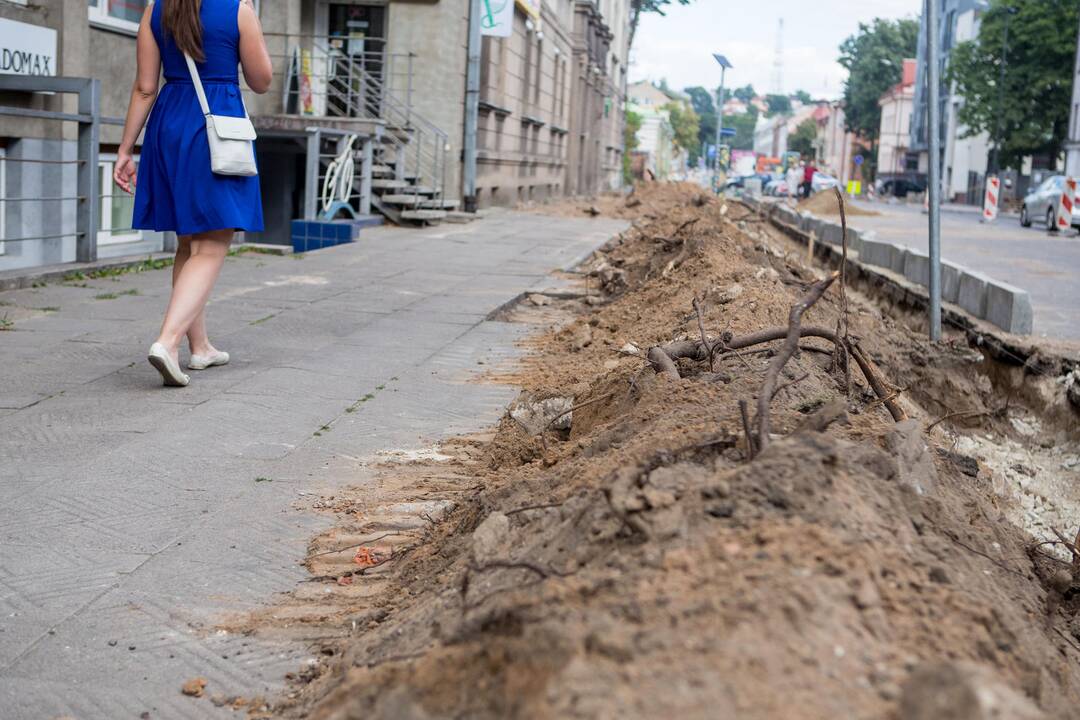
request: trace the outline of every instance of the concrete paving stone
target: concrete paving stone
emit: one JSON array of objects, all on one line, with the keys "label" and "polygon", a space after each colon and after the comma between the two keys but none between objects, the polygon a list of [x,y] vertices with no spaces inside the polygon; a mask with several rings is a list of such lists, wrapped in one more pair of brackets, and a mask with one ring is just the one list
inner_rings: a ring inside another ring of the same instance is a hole
[{"label": "concrete paving stone", "polygon": [[967,312],[978,318],[984,318],[986,313],[986,305],[988,277],[975,271],[966,270],[961,273],[958,294],[958,304]]},{"label": "concrete paving stone", "polygon": [[927,287],[929,286],[930,267],[930,263],[928,255],[921,251],[909,248],[904,252],[904,277],[911,282]]},{"label": "concrete paving stone", "polygon": [[942,300],[954,304],[958,302],[959,295],[960,281],[964,268],[957,264],[943,259],[941,265]]},{"label": "concrete paving stone", "polygon": [[1028,334],[1032,333],[1033,313],[1029,293],[1003,282],[991,279],[987,282],[986,291],[986,319],[1007,332],[1018,334]]}]

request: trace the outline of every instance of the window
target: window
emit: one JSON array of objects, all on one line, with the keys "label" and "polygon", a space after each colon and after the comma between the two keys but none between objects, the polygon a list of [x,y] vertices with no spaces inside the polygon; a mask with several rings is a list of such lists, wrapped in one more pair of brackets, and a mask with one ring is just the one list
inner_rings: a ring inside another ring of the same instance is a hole
[{"label": "window", "polygon": [[147,0],[88,0],[88,13],[91,24],[134,34],[137,30],[144,11],[147,4]]},{"label": "window", "polygon": [[99,159],[99,179],[101,191],[101,202],[97,238],[98,245],[105,245],[129,242],[136,242],[142,240],[142,231],[131,229],[134,206],[134,197],[125,192],[115,184],[112,177],[116,158],[115,155],[100,154]]}]

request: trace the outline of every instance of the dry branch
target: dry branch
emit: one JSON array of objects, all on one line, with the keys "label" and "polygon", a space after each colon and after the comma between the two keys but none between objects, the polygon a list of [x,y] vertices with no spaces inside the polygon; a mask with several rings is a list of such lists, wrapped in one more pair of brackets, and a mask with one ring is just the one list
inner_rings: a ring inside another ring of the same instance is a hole
[{"label": "dry branch", "polygon": [[807,309],[820,299],[835,280],[839,277],[839,273],[834,272],[824,279],[811,285],[804,297],[792,306],[789,315],[789,325],[785,343],[769,367],[758,396],[757,419],[758,440],[757,447],[761,451],[768,445],[770,428],[769,413],[769,405],[773,397],[779,373],[798,349],[798,341],[801,336],[800,329],[801,318]]},{"label": "dry branch", "polygon": [[658,374],[664,374],[676,380],[680,379],[680,374],[671,356],[661,346],[655,346],[650,348],[647,354],[647,359]]}]

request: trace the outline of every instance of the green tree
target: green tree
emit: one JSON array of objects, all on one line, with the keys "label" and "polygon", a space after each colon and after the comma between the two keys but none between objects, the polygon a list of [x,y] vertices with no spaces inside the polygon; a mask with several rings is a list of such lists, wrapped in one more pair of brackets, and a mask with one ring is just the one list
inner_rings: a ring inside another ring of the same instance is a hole
[{"label": "green tree", "polygon": [[639,144],[637,133],[641,129],[642,121],[641,115],[630,110],[625,111],[624,131],[623,176],[624,182],[628,184],[632,184],[633,180],[631,169],[631,152],[637,148]]},{"label": "green tree", "polygon": [[756,92],[751,84],[748,84],[740,88],[737,88],[731,91],[731,96],[743,102],[748,103],[756,96]]},{"label": "green tree", "polygon": [[747,113],[742,115],[724,116],[724,128],[734,128],[735,132],[734,137],[724,138],[722,142],[729,143],[733,149],[749,150],[753,149],[753,133],[757,118],[756,113]]},{"label": "green tree", "polygon": [[789,136],[787,145],[789,150],[799,152],[803,159],[812,158],[815,154],[815,142],[817,134],[817,122],[811,118],[808,118],[800,123],[794,132]]},{"label": "green tree", "polygon": [[674,2],[680,5],[689,5],[691,0],[631,0],[631,6],[630,39],[629,44],[632,46],[641,15],[643,13],[655,13],[665,17],[665,9]]},{"label": "green tree", "polygon": [[712,145],[715,141],[716,123],[716,115],[712,92],[698,86],[684,88],[684,92],[691,98],[692,106],[698,117],[698,147],[703,143]]},{"label": "green tree", "polygon": [[799,89],[790,94],[790,98],[797,100],[805,105],[813,102],[811,97],[809,93],[804,90]]},{"label": "green tree", "polygon": [[843,97],[846,128],[875,144],[879,134],[880,122],[879,98],[891,87],[902,80],[902,59],[915,56],[918,36],[918,22],[909,19],[891,20],[876,18],[870,24],[860,23],[857,33],[848,37],[840,46],[839,64],[850,73],[844,85]]},{"label": "green tree", "polygon": [[[991,0],[990,9],[983,15],[978,38],[956,45],[951,54],[947,77],[956,83],[956,94],[965,100],[959,107],[958,119],[965,127],[968,136],[987,131],[996,139],[1000,114],[1002,143],[1001,166],[1018,167],[1024,155],[1042,155],[1055,159],[1062,151],[1067,135],[1078,12],[1077,3],[1051,0],[1030,0],[1026,2]],[[1011,6],[1016,11],[1009,20],[1008,50],[1003,93],[999,89],[1002,43],[1007,10]]]},{"label": "green tree", "polygon": [[699,119],[693,108],[688,106],[681,102],[670,102],[660,108],[668,113],[669,121],[673,129],[675,145],[688,152],[691,163],[695,163],[699,152]]},{"label": "green tree", "polygon": [[790,112],[791,108],[791,102],[789,97],[784,95],[770,94],[764,98],[768,107],[767,115],[773,115]]}]

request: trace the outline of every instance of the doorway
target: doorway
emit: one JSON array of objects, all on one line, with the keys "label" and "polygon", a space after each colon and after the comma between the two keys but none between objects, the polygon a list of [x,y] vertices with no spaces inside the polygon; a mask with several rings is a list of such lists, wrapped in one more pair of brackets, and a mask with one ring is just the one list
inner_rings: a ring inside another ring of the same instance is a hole
[{"label": "doorway", "polygon": [[343,116],[380,117],[384,87],[386,6],[334,2],[323,2],[318,5],[317,27],[326,40],[331,59],[328,76],[327,114]]}]

